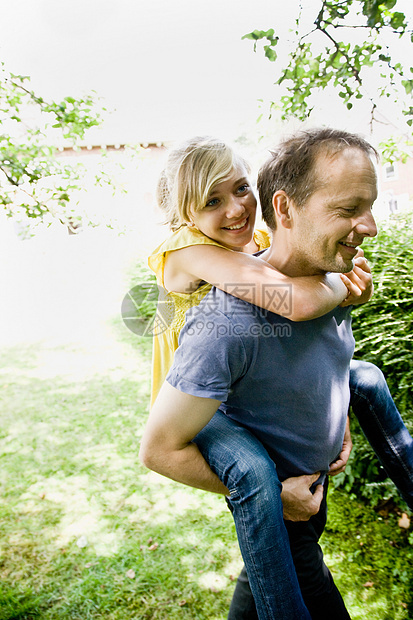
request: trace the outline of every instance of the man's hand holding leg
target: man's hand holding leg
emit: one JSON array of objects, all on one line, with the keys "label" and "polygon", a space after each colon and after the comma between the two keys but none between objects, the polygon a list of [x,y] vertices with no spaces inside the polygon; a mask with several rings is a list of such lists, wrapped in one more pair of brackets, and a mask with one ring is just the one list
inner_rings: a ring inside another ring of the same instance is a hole
[{"label": "man's hand holding leg", "polygon": [[283,511],[284,519],[292,521],[308,521],[310,517],[318,513],[323,496],[324,488],[322,484],[317,485],[314,494],[310,490],[313,484],[320,477],[320,471],[314,474],[288,478],[282,482],[282,488],[281,497],[283,505]]}]

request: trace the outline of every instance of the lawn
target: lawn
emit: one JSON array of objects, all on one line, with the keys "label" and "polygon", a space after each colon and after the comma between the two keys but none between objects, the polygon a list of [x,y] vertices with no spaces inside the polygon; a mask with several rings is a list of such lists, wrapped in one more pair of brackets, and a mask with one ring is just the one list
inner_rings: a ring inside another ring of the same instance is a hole
[{"label": "lawn", "polygon": [[[147,471],[138,461],[138,445],[148,412],[151,341],[129,332],[120,319],[113,293],[107,290],[109,255],[103,277],[101,263],[94,266],[81,291],[84,303],[74,303],[66,314],[61,314],[90,261],[89,241],[82,256],[80,246],[76,247],[77,269],[64,272],[58,259],[59,243],[44,259],[42,269],[53,267],[55,278],[45,280],[41,291],[32,254],[20,268],[26,276],[25,287],[19,286],[20,303],[6,309],[15,324],[15,334],[8,333],[8,322],[1,316],[4,333],[1,353],[0,426],[1,491],[0,496],[0,620],[62,619],[151,620],[223,620],[226,616],[237,575],[242,565],[232,519],[223,498],[179,485]],[[413,617],[412,587],[413,569],[411,529],[398,527],[399,514],[379,514],[335,489],[329,497],[329,523],[322,542],[327,562],[346,601],[353,620],[405,620]],[[103,313],[95,313],[96,302],[111,298],[111,311],[101,326]],[[58,297],[47,296],[49,283],[60,286]],[[63,324],[74,337],[61,337]],[[41,319],[45,322],[47,330],[36,329]],[[46,299],[41,309],[35,305],[39,298]],[[22,251],[19,245],[14,264]],[[71,293],[63,299],[65,288]]]},{"label": "lawn", "polygon": [[[1,569],[0,620],[32,618],[111,619],[115,620],[184,618],[212,620],[225,618],[236,577],[241,565],[233,524],[222,498],[178,485],[145,470],[137,459],[139,439],[148,412],[150,341],[130,335],[122,325],[113,325],[113,335],[118,347],[114,356],[95,373],[87,364],[103,352],[70,345],[56,347],[39,343],[28,346],[9,347],[2,352],[1,505],[0,520]],[[397,525],[397,516],[391,515],[386,519],[335,491],[330,498],[329,526],[323,541],[327,559],[354,619],[380,620],[409,618],[409,582],[413,574],[408,533]]]}]

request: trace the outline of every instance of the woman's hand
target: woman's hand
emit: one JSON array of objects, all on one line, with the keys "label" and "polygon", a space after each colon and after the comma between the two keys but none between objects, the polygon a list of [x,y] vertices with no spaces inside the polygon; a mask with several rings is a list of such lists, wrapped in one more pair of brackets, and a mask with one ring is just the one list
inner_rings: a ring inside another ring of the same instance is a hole
[{"label": "woman's hand", "polygon": [[372,296],[374,288],[372,279],[371,270],[365,257],[362,249],[359,250],[354,260],[354,266],[352,271],[345,274],[340,274],[341,279],[348,289],[349,293],[348,297],[339,305],[345,307],[351,305],[360,305],[369,301]]}]

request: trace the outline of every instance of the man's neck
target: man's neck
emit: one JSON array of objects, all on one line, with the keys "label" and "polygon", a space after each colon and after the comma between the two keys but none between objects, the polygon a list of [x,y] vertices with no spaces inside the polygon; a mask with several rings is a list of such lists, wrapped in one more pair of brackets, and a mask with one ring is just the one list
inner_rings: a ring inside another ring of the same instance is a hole
[{"label": "man's neck", "polygon": [[290,277],[298,277],[302,276],[315,275],[314,273],[310,273],[297,261],[297,257],[294,251],[285,240],[278,239],[276,234],[274,234],[271,245],[264,253],[260,255],[261,259],[266,261],[273,267],[283,274]]}]

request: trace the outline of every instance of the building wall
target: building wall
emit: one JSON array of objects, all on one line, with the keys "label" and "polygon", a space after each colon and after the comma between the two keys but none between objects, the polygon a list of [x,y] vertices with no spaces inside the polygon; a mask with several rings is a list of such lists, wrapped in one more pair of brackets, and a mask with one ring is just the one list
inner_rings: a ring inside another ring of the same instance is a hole
[{"label": "building wall", "polygon": [[393,213],[397,213],[413,207],[413,158],[411,158],[405,163],[398,161],[392,164],[386,163],[379,167],[379,193],[378,206],[379,216],[386,217]]}]

